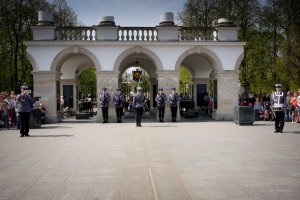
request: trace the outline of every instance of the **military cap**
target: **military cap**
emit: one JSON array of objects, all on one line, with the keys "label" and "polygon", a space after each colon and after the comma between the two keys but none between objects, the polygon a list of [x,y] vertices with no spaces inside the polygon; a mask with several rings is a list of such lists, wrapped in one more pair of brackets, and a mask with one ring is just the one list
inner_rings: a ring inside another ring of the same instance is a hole
[{"label": "military cap", "polygon": [[141,90],[142,89],[139,85],[137,88],[137,90]]},{"label": "military cap", "polygon": [[278,88],[282,87],[282,85],[280,84],[275,84],[275,87]]},{"label": "military cap", "polygon": [[102,87],[102,90],[106,90],[108,89],[104,87],[103,89]]},{"label": "military cap", "polygon": [[175,86],[174,88],[173,86],[172,90],[176,90]]},{"label": "military cap", "polygon": [[163,91],[163,88],[159,88],[159,91]]},{"label": "military cap", "polygon": [[28,90],[28,86],[21,86],[21,90]]}]

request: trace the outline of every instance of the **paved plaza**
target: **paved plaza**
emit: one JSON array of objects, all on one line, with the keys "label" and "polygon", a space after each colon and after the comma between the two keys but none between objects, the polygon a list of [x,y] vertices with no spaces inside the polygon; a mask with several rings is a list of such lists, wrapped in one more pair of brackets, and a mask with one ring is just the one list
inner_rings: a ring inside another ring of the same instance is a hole
[{"label": "paved plaza", "polygon": [[72,122],[44,125],[39,129],[30,129],[31,137],[20,138],[17,130],[0,129],[0,199],[41,200],[86,200],[199,200],[255,200],[259,199],[276,200],[300,200],[300,124],[286,123],[283,135],[273,133],[273,122],[257,122],[252,126],[240,126],[230,122],[204,121],[197,121],[173,123],[159,123],[149,120],[143,123],[141,127],[136,127],[133,121],[128,120],[121,124],[114,123],[104,124],[89,122],[76,123]]}]

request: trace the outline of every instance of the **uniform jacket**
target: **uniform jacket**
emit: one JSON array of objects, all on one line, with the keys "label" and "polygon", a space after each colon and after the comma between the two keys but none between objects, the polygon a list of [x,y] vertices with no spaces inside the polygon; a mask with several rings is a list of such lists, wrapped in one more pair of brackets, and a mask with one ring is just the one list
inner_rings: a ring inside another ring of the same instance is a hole
[{"label": "uniform jacket", "polygon": [[24,93],[20,94],[17,98],[18,113],[19,112],[31,112],[33,107],[34,101],[31,97],[30,95],[26,94],[22,94]]},{"label": "uniform jacket", "polygon": [[157,101],[157,106],[161,107],[165,106],[165,102],[167,99],[166,94],[164,93],[158,94],[160,93],[158,93],[155,99],[156,103]]},{"label": "uniform jacket", "polygon": [[119,108],[123,107],[124,99],[123,95],[121,94],[116,94],[113,98],[114,104],[115,102],[115,107],[118,108]]},{"label": "uniform jacket", "polygon": [[178,93],[173,93],[175,94],[170,94],[169,97],[169,99],[168,99],[170,103],[170,106],[178,106],[178,101],[180,101],[180,97],[179,97]]},{"label": "uniform jacket", "polygon": [[286,103],[285,104],[286,98],[286,96],[284,92],[280,91],[277,91],[273,93],[271,97],[271,104],[273,108],[284,108]]},{"label": "uniform jacket", "polygon": [[144,94],[139,92],[138,92],[134,95],[133,100],[133,107],[136,108],[144,108],[145,98]]},{"label": "uniform jacket", "polygon": [[101,94],[99,100],[102,108],[103,107],[108,107],[109,105],[110,100],[111,102],[111,98],[109,93],[104,93],[106,94]]}]

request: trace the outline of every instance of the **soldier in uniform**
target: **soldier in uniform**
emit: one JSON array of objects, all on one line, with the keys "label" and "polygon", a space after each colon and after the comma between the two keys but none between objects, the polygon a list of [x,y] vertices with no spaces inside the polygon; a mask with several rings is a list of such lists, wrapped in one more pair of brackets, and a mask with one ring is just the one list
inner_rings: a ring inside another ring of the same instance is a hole
[{"label": "soldier in uniform", "polygon": [[275,133],[281,133],[283,132],[284,124],[284,113],[286,96],[284,92],[281,91],[282,85],[280,84],[275,84],[276,91],[271,95],[271,104],[273,113],[275,117]]},{"label": "soldier in uniform", "polygon": [[141,92],[142,88],[138,86],[137,89],[137,93],[134,95],[133,100],[133,108],[135,109],[136,115],[136,126],[141,127],[141,122],[144,106],[145,101],[145,97],[143,93]]},{"label": "soldier in uniform", "polygon": [[107,88],[103,88],[101,93],[100,96],[99,100],[101,105],[103,117],[103,123],[108,123],[108,113],[109,103],[111,100],[110,94],[107,92]]},{"label": "soldier in uniform", "polygon": [[174,88],[176,87],[172,88],[172,93],[170,94],[168,99],[170,103],[170,106],[172,118],[172,122],[176,122],[177,113],[178,103],[180,101],[180,97],[179,96],[177,92],[176,94],[176,88]]},{"label": "soldier in uniform", "polygon": [[163,122],[164,118],[165,106],[165,102],[167,99],[167,98],[164,92],[163,93],[163,88],[161,88],[160,87],[159,92],[156,97],[155,100],[157,103],[159,114],[159,121],[162,122]]},{"label": "soldier in uniform", "polygon": [[117,88],[117,93],[114,95],[113,100],[115,104],[116,113],[117,117],[117,123],[121,123],[122,122],[123,108],[124,100],[125,102],[123,95],[122,96],[120,88]]},{"label": "soldier in uniform", "polygon": [[17,98],[18,111],[20,116],[20,123],[21,121],[20,128],[20,137],[29,136],[29,126],[30,114],[33,108],[34,101],[31,97],[29,93],[28,88],[27,86],[22,86],[21,89],[21,93]]}]

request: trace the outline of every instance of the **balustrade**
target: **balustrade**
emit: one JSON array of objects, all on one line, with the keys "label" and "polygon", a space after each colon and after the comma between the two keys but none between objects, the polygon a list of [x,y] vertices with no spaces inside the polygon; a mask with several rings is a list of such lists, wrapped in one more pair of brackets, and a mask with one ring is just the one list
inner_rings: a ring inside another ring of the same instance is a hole
[{"label": "balustrade", "polygon": [[[118,41],[158,41],[158,35],[156,27],[119,27],[118,34]],[[96,31],[94,27],[58,27],[56,31],[56,36],[57,40],[96,40]],[[181,27],[179,30],[179,41],[203,41],[216,40],[214,35],[214,31],[216,31],[214,27],[205,28],[193,27]]]},{"label": "balustrade", "polygon": [[92,27],[58,27],[56,31],[56,36],[57,40],[96,40],[96,30]]},{"label": "balustrade", "polygon": [[213,27],[204,28],[196,27],[181,27],[180,31],[179,32],[179,39],[182,41],[201,41],[216,40],[214,37],[213,32],[214,34],[215,28]]},{"label": "balustrade", "polygon": [[155,27],[120,27],[119,30],[118,40],[123,41],[157,41],[157,31]]}]

